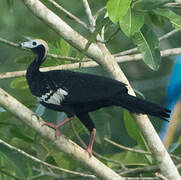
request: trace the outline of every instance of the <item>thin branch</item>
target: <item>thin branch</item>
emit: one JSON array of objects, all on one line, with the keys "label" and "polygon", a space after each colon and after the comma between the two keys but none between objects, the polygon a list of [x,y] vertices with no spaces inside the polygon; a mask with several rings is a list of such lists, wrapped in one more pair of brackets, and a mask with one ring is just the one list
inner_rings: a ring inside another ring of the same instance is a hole
[{"label": "thin branch", "polygon": [[5,39],[0,37],[0,42],[5,43],[3,44],[9,45],[14,47],[18,47],[19,49],[20,45],[17,43],[16,43],[6,40]]},{"label": "thin branch", "polygon": [[156,176],[163,180],[169,180],[161,174],[157,172],[156,171],[155,176]]},{"label": "thin branch", "polygon": [[101,162],[93,156],[90,158],[87,152],[79,146],[69,139],[66,138],[62,135],[58,137],[55,138],[55,131],[47,126],[43,126],[44,122],[41,118],[37,118],[32,111],[15,99],[2,89],[0,87],[0,104],[6,109],[36,131],[42,136],[49,141],[50,141],[61,151],[62,151],[75,158],[86,166],[87,166],[98,176],[104,179],[108,177],[113,177],[112,180],[121,180],[125,179],[121,177],[116,173]]},{"label": "thin branch", "polygon": [[59,170],[59,171],[71,174],[80,176],[84,177],[88,177],[93,179],[97,178],[93,175],[86,174],[79,172],[73,171],[66,169],[55,166],[41,160],[27,153],[22,150],[15,147],[7,143],[1,139],[0,140],[0,144],[2,144],[9,148],[10,149],[19,153],[26,157],[27,157],[33,160],[34,161],[46,166],[51,168],[54,169]]},{"label": "thin branch", "polygon": [[[136,53],[138,49],[136,48],[132,48],[134,49],[131,49],[124,51],[114,54],[115,57],[126,55]],[[165,34],[159,38],[159,42],[160,41],[167,39],[172,36],[176,33],[180,31],[175,29]]]},{"label": "thin branch", "polygon": [[95,20],[92,14],[89,4],[87,0],[82,0],[84,6],[86,11],[86,13],[88,17],[90,26],[90,30],[92,33],[95,29],[95,24],[96,26]]},{"label": "thin branch", "polygon": [[[56,54],[48,53],[48,55],[46,56],[51,57],[57,59],[70,61],[74,62],[82,60],[80,59],[82,58],[77,58],[65,56],[58,55]],[[0,38],[0,43],[3,43],[10,46],[25,50],[30,52],[30,50],[28,49],[23,48],[17,43],[12,42],[7,40],[3,38]],[[92,60],[89,58],[83,58],[82,62],[83,61],[86,62]]]},{"label": "thin branch", "polygon": [[[57,66],[53,66],[49,67],[40,68],[41,71],[45,71],[56,70],[65,69],[69,70],[78,69],[80,67],[80,63],[75,63],[71,64],[66,64]],[[115,58],[118,63],[128,62],[131,61],[136,60],[140,60],[142,59],[142,55],[140,54],[135,54],[133,55],[129,55],[117,57]],[[11,78],[23,76],[25,76],[26,72],[24,69],[23,71],[19,71],[11,72],[0,73],[0,79]],[[175,55],[177,55],[181,54],[181,48],[172,48],[174,49],[169,49],[161,51],[161,56],[164,57]],[[94,61],[89,61],[87,62],[81,62],[81,67],[84,68],[96,67],[100,65]]]},{"label": "thin branch", "polygon": [[167,39],[175,34],[181,30],[179,30],[175,29],[165,34],[159,38],[159,42],[160,41]]},{"label": "thin branch", "polygon": [[151,155],[151,154],[152,153],[148,152],[141,150],[128,147],[118,144],[111,140],[107,138],[104,138],[104,140],[115,146],[125,150],[137,153]]},{"label": "thin branch", "polygon": [[158,177],[126,177],[126,180],[160,180],[160,178]]},{"label": "thin branch", "polygon": [[95,21],[96,20],[101,12],[106,9],[106,7],[102,7],[104,8],[99,9],[94,16]]},{"label": "thin branch", "polygon": [[168,3],[164,5],[164,7],[171,8],[181,8],[181,3]]},{"label": "thin branch", "polygon": [[81,25],[88,30],[89,30],[89,29],[86,23],[82,21],[77,17],[75,16],[71,13],[65,9],[53,0],[48,0],[50,3],[63,12],[70,18],[74,20],[79,24]]},{"label": "thin branch", "polygon": [[126,170],[121,171],[119,174],[123,176],[129,176],[127,175],[132,176],[139,175],[141,173],[150,172],[148,173],[154,172],[159,170],[159,166],[157,165],[150,165],[152,166],[143,167],[139,167]]}]

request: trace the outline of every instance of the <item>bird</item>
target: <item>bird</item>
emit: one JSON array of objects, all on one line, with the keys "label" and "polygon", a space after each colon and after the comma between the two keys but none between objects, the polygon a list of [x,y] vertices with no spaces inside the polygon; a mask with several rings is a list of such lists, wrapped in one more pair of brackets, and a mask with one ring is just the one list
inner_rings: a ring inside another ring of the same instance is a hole
[{"label": "bird", "polygon": [[33,39],[19,44],[23,48],[31,49],[35,56],[34,60],[32,62],[27,69],[26,76],[27,81],[29,88],[31,92],[43,106],[44,106],[55,111],[63,112],[66,114],[66,118],[62,121],[56,125],[52,123],[45,123],[44,125],[48,126],[55,129],[55,135],[58,136],[61,134],[58,128],[67,122],[73,117],[76,116],[85,126],[90,132],[90,136],[89,143],[86,150],[91,158],[92,155],[93,147],[96,132],[96,128],[90,116],[90,112],[92,112],[104,107],[115,106],[119,106],[137,114],[146,114],[160,118],[167,121],[167,119],[170,115],[170,110],[161,106],[131,95],[128,92],[127,85],[117,80],[87,73],[77,72],[66,70],[54,70],[43,72],[40,71],[40,66],[46,59],[48,51],[48,46],[47,42],[41,39]]}]

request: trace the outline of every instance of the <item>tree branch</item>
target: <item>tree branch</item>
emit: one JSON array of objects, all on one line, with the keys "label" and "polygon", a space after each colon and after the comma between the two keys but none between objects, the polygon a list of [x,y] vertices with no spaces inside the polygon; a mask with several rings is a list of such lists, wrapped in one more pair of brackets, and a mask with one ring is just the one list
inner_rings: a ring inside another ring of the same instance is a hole
[{"label": "tree branch", "polygon": [[[135,53],[139,50],[137,48],[133,48],[128,50],[127,50],[114,54],[115,57],[126,55],[134,53]],[[170,37],[171,36],[172,36],[176,33],[180,31],[180,30],[175,29],[167,33],[160,37],[159,36],[159,41],[161,41]]]},{"label": "tree branch", "polygon": [[65,9],[53,0],[47,0],[57,8],[63,12],[69,17],[74,20],[79,24],[81,25],[88,30],[89,30],[89,29],[86,23],[85,23],[71,13]]},{"label": "tree branch", "polygon": [[148,152],[142,150],[130,148],[116,143],[113,141],[107,138],[104,138],[104,140],[115,146],[125,150],[137,153],[151,155],[151,154],[152,153]]},{"label": "tree branch", "polygon": [[38,119],[31,110],[30,110],[25,106],[19,102],[2,89],[0,87],[0,103],[2,106],[24,122],[31,127],[46,139],[51,141],[59,150],[64,152],[75,158],[79,161],[83,163],[91,169],[95,174],[103,179],[107,179],[107,178],[111,177],[112,180],[121,180],[125,179],[121,177],[113,171],[98,160],[93,156],[90,159],[87,152],[69,139],[65,138],[63,135],[56,138],[55,137],[55,131],[47,126],[43,126],[44,122],[41,118]]},{"label": "tree branch", "polygon": [[44,165],[53,169],[59,170],[59,171],[71,174],[80,176],[85,177],[87,177],[95,179],[96,177],[93,175],[85,174],[80,172],[72,171],[62,168],[52,165],[37,158],[27,153],[22,150],[15,147],[7,143],[1,139],[0,140],[0,144],[2,144],[10,149],[14,151],[16,151],[24,156],[29,158],[36,162],[40,163],[40,164]]},{"label": "tree branch", "polygon": [[[77,69],[80,67],[80,63],[82,68],[95,67],[100,66],[94,61],[93,61],[89,58],[83,58],[83,62],[70,64],[66,64],[57,66],[53,66],[49,67],[41,68],[41,71],[45,71],[63,69],[69,70],[73,69]],[[115,60],[119,63],[131,61],[136,60],[140,60],[142,59],[142,55],[140,54],[135,54],[131,55],[127,55],[123,56],[115,57]],[[0,79],[11,78],[23,76],[26,74],[26,70],[22,71],[20,71],[10,72],[0,73]],[[174,49],[169,49],[161,51],[161,56],[164,57],[181,54],[181,48],[172,48]],[[53,58],[67,60],[78,61],[81,59],[72,57],[62,56],[55,54],[49,54],[47,55]],[[0,42],[3,43],[7,44],[11,46],[23,49],[16,43],[9,41],[6,40],[2,38],[0,38]]]},{"label": "tree branch", "polygon": [[[134,117],[137,123],[145,138],[154,157],[157,161],[160,167],[162,174],[170,180],[177,180],[181,179],[179,173],[169,155],[162,143],[159,137],[148,118],[146,115],[139,115],[133,114]],[[69,26],[61,19],[38,0],[22,0],[29,9],[39,18],[46,23],[68,42],[77,49],[83,52],[87,44],[88,40],[75,31]],[[128,85],[129,93],[135,96],[135,94],[129,83],[127,79],[121,70],[114,58],[103,44],[99,43],[92,43],[85,54],[94,60],[104,68],[113,78],[123,82]],[[81,159],[83,158],[79,156],[78,152],[75,156]],[[64,146],[63,150],[67,149],[68,146]],[[113,174],[116,176],[118,177],[117,174]],[[122,179],[121,177],[116,179]],[[88,160],[90,161],[92,158]],[[98,172],[100,176],[100,172]]]},{"label": "tree branch", "polygon": [[94,17],[92,15],[91,8],[90,10],[89,4],[87,0],[82,0],[84,6],[86,11],[87,16],[88,16],[90,27],[91,32],[93,32],[95,29],[95,25],[96,25]]}]

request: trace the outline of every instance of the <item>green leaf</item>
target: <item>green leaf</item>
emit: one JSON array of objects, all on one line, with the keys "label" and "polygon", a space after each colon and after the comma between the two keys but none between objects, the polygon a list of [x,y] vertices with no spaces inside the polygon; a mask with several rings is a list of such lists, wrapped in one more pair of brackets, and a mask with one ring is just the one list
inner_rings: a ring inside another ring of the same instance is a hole
[{"label": "green leaf", "polygon": [[15,171],[16,175],[21,177],[22,179],[26,179],[24,178],[27,177],[28,172],[27,171],[27,162],[26,162],[24,157],[16,151],[10,149],[6,146],[1,143],[0,144],[0,154],[2,158],[2,156],[6,159],[6,163],[8,160],[8,164],[11,166],[6,170],[11,169],[13,169]]},{"label": "green leaf", "polygon": [[109,17],[113,23],[117,23],[126,13],[128,10],[130,6],[131,0],[109,0],[107,3],[107,9]]},{"label": "green leaf", "polygon": [[135,10],[142,11],[149,11],[156,8],[160,7],[169,2],[171,1],[169,0],[138,0],[134,2],[132,6]]},{"label": "green leaf", "polygon": [[69,43],[68,43],[63,39],[62,38],[60,42],[61,50],[60,48],[61,54],[61,55],[65,56],[69,56],[70,51],[70,47]]},{"label": "green leaf", "polygon": [[129,112],[126,110],[124,110],[124,120],[126,128],[127,131],[129,136],[133,138],[143,150],[148,151],[149,151],[148,145],[147,144],[145,140],[138,127],[138,126],[131,116]]},{"label": "green leaf", "polygon": [[181,30],[181,16],[180,16],[176,14],[172,11],[167,9],[157,9],[153,11],[155,14],[168,18],[169,20],[176,29]]},{"label": "green leaf", "polygon": [[133,10],[130,9],[132,8],[129,8],[125,16],[123,16],[119,22],[120,23],[120,27],[125,34],[129,37],[134,35],[137,32],[139,32],[144,23],[144,17],[143,13],[138,12]]},{"label": "green leaf", "polygon": [[15,79],[11,82],[10,87],[13,89],[19,90],[23,90],[28,88],[28,85],[25,77],[19,77]]},{"label": "green leaf", "polygon": [[134,35],[132,39],[134,43],[138,48],[139,52],[141,52],[141,53],[143,57],[143,61],[153,70],[158,70],[158,67],[159,69],[161,58],[160,60],[159,42],[158,38],[157,37],[153,31],[148,26],[144,25],[142,29],[137,33]]},{"label": "green leaf", "polygon": [[152,12],[150,12],[149,15],[151,22],[155,25],[161,28],[163,28],[165,22],[165,18],[162,16],[156,14]]},{"label": "green leaf", "polygon": [[108,137],[109,138],[111,137],[111,133],[110,120],[112,118],[110,114],[111,113],[109,113],[103,109],[100,110],[96,112],[91,113],[91,115],[97,130],[96,138],[96,142],[100,144],[102,144],[104,141],[104,137]]},{"label": "green leaf", "polygon": [[58,166],[66,169],[75,170],[77,167],[77,162],[71,157],[62,152],[57,152],[59,153],[53,153],[52,155],[55,161],[58,165]]}]

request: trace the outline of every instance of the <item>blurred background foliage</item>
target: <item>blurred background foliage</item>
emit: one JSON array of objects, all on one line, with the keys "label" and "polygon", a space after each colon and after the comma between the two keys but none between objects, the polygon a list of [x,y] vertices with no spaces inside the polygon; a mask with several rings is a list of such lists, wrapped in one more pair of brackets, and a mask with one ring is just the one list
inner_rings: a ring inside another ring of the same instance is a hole
[{"label": "blurred background foliage", "polygon": [[[133,152],[123,151],[104,140],[105,137],[125,146],[140,148],[144,150],[149,150],[142,136],[138,130],[136,125],[128,113],[119,107],[110,107],[91,113],[93,119],[97,128],[96,142],[94,148],[95,151],[105,157],[122,162],[124,166],[133,167],[150,165],[156,163],[150,156]],[[31,13],[21,1],[5,0],[0,0],[0,37],[13,42],[19,42],[24,41],[28,38],[41,38],[48,42],[51,53],[67,56],[79,57],[80,53],[68,44],[49,27]],[[88,169],[63,153],[56,150],[50,143],[43,139],[33,130],[20,121],[10,113],[0,109],[0,137],[5,141],[42,160],[57,166],[73,170],[87,172]],[[135,90],[142,93],[147,100],[163,105],[165,105],[165,99],[167,83],[171,72],[171,68],[174,61],[175,57],[161,58],[161,64],[158,70],[154,71],[147,66],[143,61],[134,61],[121,63],[120,66]],[[35,179],[55,179],[46,173],[40,174],[43,172],[50,172],[47,168],[12,150],[1,144],[0,145],[0,169],[8,172],[21,179],[27,179],[31,177]],[[31,95],[24,77],[19,78],[1,79],[1,87],[35,112],[42,114],[43,119],[49,122],[61,121],[64,116],[64,113],[59,113],[46,109],[45,113],[42,107],[38,104],[35,98]],[[26,69],[33,59],[33,55],[28,52],[0,43],[0,73],[22,70]],[[112,40],[106,44],[111,53],[117,53],[135,47],[131,39],[129,38],[120,30]],[[153,22],[150,25],[158,37],[173,29],[170,23],[163,18],[147,12],[146,13],[149,20],[147,23]],[[88,21],[82,1],[78,0],[63,0],[57,2],[85,22],[88,23]],[[55,8],[47,2],[44,3],[77,31],[87,38],[90,38],[90,33],[81,26]],[[179,47],[181,40],[179,32],[172,37],[161,42],[160,49],[175,47]],[[72,122],[76,130],[84,141],[88,144],[89,134],[86,128],[82,125],[78,119],[74,118]],[[64,135],[76,142],[80,144],[73,131],[71,123],[67,123],[61,130]],[[106,5],[107,0],[89,0],[93,15],[101,8]],[[101,67],[95,68],[81,68],[75,70],[105,76],[109,76]],[[52,66],[71,63],[70,61],[49,58],[42,66]],[[119,26],[116,24],[109,23],[104,36],[107,37]],[[155,129],[159,132],[162,121],[154,117],[150,117]],[[107,160],[101,160],[110,167],[117,170],[121,169],[120,165]],[[0,179],[7,180],[15,179],[4,174],[0,170]],[[58,171],[53,171],[66,179],[70,179],[73,177]],[[145,175],[152,175],[152,173],[148,173]],[[76,179],[87,179],[78,177]],[[143,8],[138,4],[138,8]],[[178,148],[176,153],[179,154]]]}]

